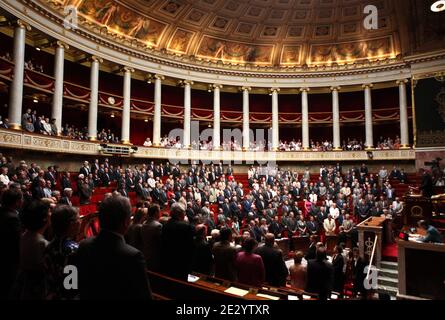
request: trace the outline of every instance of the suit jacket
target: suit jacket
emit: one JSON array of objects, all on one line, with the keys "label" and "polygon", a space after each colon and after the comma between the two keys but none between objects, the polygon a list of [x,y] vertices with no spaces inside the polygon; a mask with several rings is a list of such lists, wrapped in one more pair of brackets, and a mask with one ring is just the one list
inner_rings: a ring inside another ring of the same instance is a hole
[{"label": "suit jacket", "polygon": [[235,267],[235,263],[237,251],[235,247],[231,246],[229,242],[218,242],[214,244],[212,251],[214,256],[215,268],[215,277],[231,281],[236,281],[237,275]]},{"label": "suit jacket", "polygon": [[72,185],[71,180],[64,176],[62,178],[61,185],[61,189],[64,190],[66,188],[71,188],[72,190]]},{"label": "suit jacket", "polygon": [[20,250],[20,242],[21,228],[18,213],[5,208],[0,208],[0,251],[2,255],[2,261],[0,264],[0,300],[6,299],[9,293],[15,279],[19,264]]},{"label": "suit jacket", "polygon": [[72,206],[72,203],[68,197],[64,196],[65,197],[62,197],[58,203],[60,205],[65,205]]},{"label": "suit jacket", "polygon": [[88,177],[89,173],[91,173],[91,170],[84,167],[81,167],[79,171],[79,174],[83,174],[86,177]]},{"label": "suit jacket", "polygon": [[288,270],[285,263],[283,259],[282,251],[280,249],[272,247],[265,245],[258,247],[254,252],[262,257],[265,269],[265,278],[266,282],[273,286],[278,287],[285,286],[288,273]]},{"label": "suit jacket", "polygon": [[79,291],[81,300],[152,300],[150,285],[146,275],[144,257],[140,251],[126,244],[123,237],[103,229],[98,236],[87,239],[81,242],[78,250],[73,260],[78,269],[79,281]]},{"label": "suit jacket", "polygon": [[308,261],[307,270],[307,282],[306,291],[311,293],[315,293],[319,295],[319,300],[325,300],[330,297],[330,295],[333,285],[333,268],[331,263],[326,260],[322,261],[318,261],[314,259]]},{"label": "suit jacket", "polygon": [[191,270],[194,246],[194,227],[183,221],[179,221],[171,218],[163,227],[162,236],[161,266],[163,271],[166,275],[186,281],[187,281],[188,275]]},{"label": "suit jacket", "polygon": [[142,245],[142,249],[144,256],[146,260],[146,264],[148,269],[154,271],[161,271],[161,255],[162,233],[162,224],[156,220],[148,218],[145,224],[143,224],[141,231]]}]

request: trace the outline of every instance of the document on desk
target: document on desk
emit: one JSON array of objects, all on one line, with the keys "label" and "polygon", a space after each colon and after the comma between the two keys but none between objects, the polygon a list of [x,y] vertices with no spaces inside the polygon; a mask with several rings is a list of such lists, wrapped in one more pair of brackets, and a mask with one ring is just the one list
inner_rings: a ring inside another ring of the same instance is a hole
[{"label": "document on desk", "polygon": [[224,292],[235,295],[240,296],[245,296],[248,292],[249,291],[245,290],[239,288],[233,287],[231,287],[224,291]]},{"label": "document on desk", "polygon": [[272,300],[279,300],[279,297],[269,295],[265,294],[260,294],[262,293],[256,295],[259,297],[260,297]]}]

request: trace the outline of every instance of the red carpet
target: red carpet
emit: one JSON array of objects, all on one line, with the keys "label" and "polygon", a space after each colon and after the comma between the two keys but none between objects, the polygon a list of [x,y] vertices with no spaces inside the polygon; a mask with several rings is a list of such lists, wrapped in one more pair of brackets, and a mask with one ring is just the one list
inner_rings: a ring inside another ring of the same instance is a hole
[{"label": "red carpet", "polygon": [[382,260],[394,262],[397,262],[398,258],[398,248],[397,243],[392,243],[394,244],[388,244],[384,245],[382,252]]}]

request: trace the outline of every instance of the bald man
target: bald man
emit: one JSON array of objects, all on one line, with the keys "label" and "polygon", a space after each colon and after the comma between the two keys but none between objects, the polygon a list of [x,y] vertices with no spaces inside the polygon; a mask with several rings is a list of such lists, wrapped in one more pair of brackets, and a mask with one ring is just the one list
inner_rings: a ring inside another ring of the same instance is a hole
[{"label": "bald man", "polygon": [[265,267],[265,274],[266,282],[270,285],[277,287],[285,286],[288,273],[288,270],[284,261],[281,249],[278,248],[275,244],[275,236],[271,233],[267,233],[265,236],[265,244],[257,248],[254,252],[255,253],[261,256]]}]

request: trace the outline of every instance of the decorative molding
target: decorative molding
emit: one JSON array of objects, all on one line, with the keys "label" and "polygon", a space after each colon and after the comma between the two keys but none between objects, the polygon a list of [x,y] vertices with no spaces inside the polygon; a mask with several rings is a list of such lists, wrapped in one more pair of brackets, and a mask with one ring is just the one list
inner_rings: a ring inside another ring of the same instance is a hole
[{"label": "decorative molding", "polygon": [[[138,146],[138,152],[130,156],[137,158],[158,159],[168,159],[173,161],[186,160],[217,161],[247,162],[262,161],[260,162],[307,161],[368,161],[369,159],[366,151],[344,151],[322,152],[303,151],[299,152],[265,152],[243,151],[211,151],[187,149],[175,149],[153,148],[142,147]],[[100,144],[99,142],[73,140],[69,139],[31,134],[10,130],[0,129],[0,147],[32,150],[45,152],[75,154],[97,156],[101,154],[99,150]],[[373,151],[374,160],[415,160],[415,150],[379,150]]]}]

